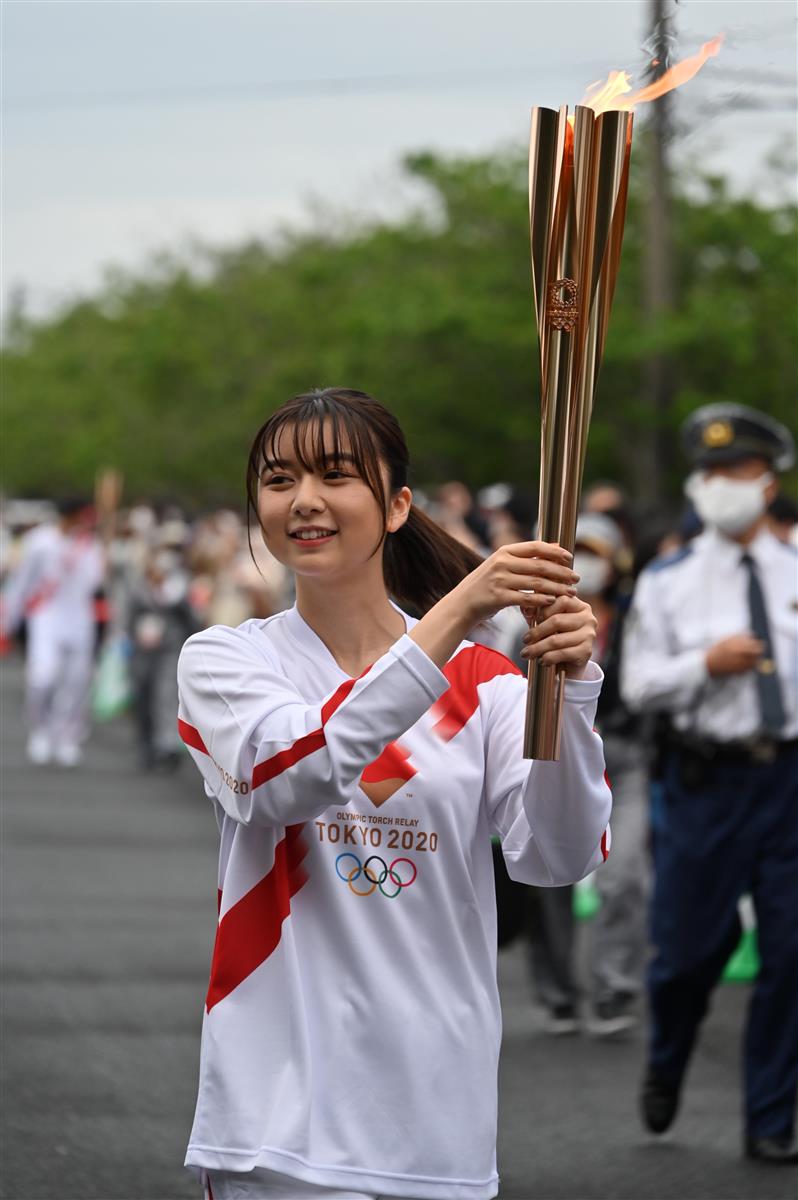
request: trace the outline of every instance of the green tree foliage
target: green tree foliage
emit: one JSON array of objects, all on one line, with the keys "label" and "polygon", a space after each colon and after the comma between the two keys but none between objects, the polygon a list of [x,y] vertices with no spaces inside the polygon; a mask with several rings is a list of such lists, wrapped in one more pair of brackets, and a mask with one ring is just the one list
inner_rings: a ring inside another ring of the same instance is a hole
[{"label": "green tree foliage", "polygon": [[[89,485],[98,466],[115,465],[124,472],[127,496],[173,497],[197,505],[239,501],[246,450],[253,432],[281,400],[306,387],[339,384],[371,391],[397,412],[409,439],[418,483],[459,476],[474,485],[505,478],[532,490],[536,485],[538,448],[537,352],[528,255],[526,165],[520,155],[452,160],[421,153],[406,160],[406,171],[429,189],[430,205],[399,223],[323,229],[286,238],[278,250],[260,242],[223,252],[205,249],[192,261],[163,257],[138,277],[111,275],[101,293],[46,320],[29,320],[19,311],[11,312],[2,356],[6,491],[47,495]],[[672,316],[650,331],[642,319],[644,145],[636,147],[623,258],[591,431],[587,478],[610,477],[631,483],[633,447],[651,421],[641,383],[644,357],[663,346],[673,360],[678,387],[671,428],[695,405],[723,398],[754,404],[789,422],[794,414],[796,342],[794,323],[796,207],[769,209],[730,195],[720,180],[706,180],[701,192],[677,187],[674,216],[679,304]]]}]

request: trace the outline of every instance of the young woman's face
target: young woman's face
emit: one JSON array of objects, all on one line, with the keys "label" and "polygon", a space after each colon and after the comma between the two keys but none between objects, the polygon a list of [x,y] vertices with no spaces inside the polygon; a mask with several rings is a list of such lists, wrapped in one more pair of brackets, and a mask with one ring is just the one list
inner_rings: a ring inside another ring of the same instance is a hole
[{"label": "young woman's face", "polygon": [[[384,537],[380,506],[344,446],[338,462],[329,458],[308,469],[297,460],[294,452],[292,431],[282,431],[275,446],[275,459],[267,463],[261,475],[258,500],[258,513],[266,546],[278,560],[298,574],[309,576],[333,576],[352,573],[373,559],[381,565],[381,556],[374,553]],[[390,499],[387,517],[387,531],[393,532],[405,522],[412,498],[409,489],[403,487]],[[383,467],[383,480],[387,482],[387,471]]]}]

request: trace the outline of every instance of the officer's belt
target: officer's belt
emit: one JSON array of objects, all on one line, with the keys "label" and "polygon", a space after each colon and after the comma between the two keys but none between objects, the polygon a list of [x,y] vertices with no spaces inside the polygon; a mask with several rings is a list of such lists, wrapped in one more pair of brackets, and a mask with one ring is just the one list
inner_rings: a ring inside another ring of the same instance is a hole
[{"label": "officer's belt", "polygon": [[668,747],[691,754],[707,763],[736,762],[758,765],[765,765],[775,762],[781,752],[798,744],[798,738],[782,740],[765,735],[753,735],[748,738],[720,742],[702,738],[670,728],[667,740]]}]

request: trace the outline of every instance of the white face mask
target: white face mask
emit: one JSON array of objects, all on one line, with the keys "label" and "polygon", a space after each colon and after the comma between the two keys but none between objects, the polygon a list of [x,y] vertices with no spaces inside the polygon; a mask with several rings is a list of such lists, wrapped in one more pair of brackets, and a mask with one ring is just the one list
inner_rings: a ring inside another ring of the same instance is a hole
[{"label": "white face mask", "polygon": [[754,480],[739,480],[720,475],[707,479],[704,472],[695,472],[686,480],[685,493],[692,503],[699,517],[705,525],[713,526],[730,537],[745,532],[765,513],[767,503],[764,491],[773,478],[769,471]]},{"label": "white face mask", "polygon": [[578,596],[598,596],[603,592],[610,582],[612,571],[611,563],[599,556],[588,551],[577,549],[574,555],[572,570],[581,577],[576,586]]}]

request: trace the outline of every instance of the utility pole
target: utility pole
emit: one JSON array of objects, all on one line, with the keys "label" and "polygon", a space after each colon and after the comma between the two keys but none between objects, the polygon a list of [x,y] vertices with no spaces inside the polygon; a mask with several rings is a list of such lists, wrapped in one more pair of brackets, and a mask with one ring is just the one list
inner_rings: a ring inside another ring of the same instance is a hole
[{"label": "utility pole", "polygon": [[[666,94],[650,104],[649,111],[649,185],[646,199],[644,257],[644,302],[645,322],[649,332],[655,333],[672,310],[674,302],[672,220],[668,157],[671,128],[671,94]],[[673,364],[666,351],[653,351],[643,365],[642,387],[648,422],[642,433],[637,469],[636,490],[645,508],[659,507],[666,498],[668,469],[676,456],[672,433],[667,429],[667,419],[672,406],[675,389]],[[669,0],[649,0],[650,35],[647,44],[651,52],[650,80],[658,79],[669,67],[673,36],[667,11]]]}]

